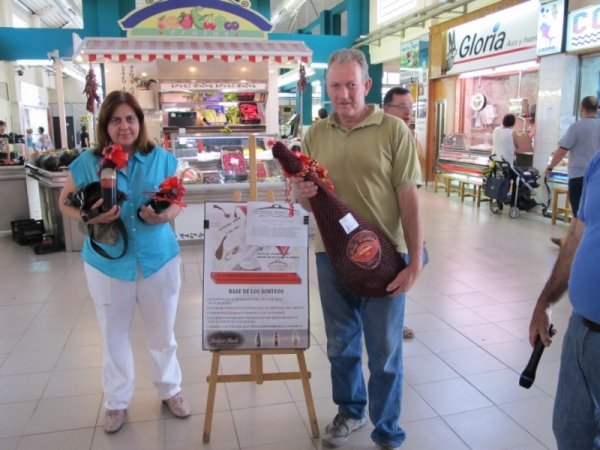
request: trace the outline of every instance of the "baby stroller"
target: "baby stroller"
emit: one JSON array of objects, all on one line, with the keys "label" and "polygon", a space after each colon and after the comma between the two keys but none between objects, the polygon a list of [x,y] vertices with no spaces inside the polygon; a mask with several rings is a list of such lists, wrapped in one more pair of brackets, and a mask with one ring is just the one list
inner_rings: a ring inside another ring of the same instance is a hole
[{"label": "baby stroller", "polygon": [[541,205],[544,216],[548,216],[548,205],[536,199],[535,191],[540,185],[538,181],[540,177],[538,170],[533,167],[518,167],[510,165],[503,157],[500,161],[494,157],[496,156],[491,154],[489,167],[484,171],[484,194],[491,199],[489,203],[491,212],[497,214],[503,210],[503,205],[509,205],[509,218],[516,218],[520,215],[520,211],[530,211],[536,207]]}]

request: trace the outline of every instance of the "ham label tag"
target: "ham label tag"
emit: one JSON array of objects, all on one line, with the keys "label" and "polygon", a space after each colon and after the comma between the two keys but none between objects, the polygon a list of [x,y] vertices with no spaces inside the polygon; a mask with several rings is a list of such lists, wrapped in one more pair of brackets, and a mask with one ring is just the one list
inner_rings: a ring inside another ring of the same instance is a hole
[{"label": "ham label tag", "polygon": [[340,219],[339,222],[342,227],[346,233],[347,234],[349,234],[357,228],[359,227],[359,225],[355,218],[353,217],[351,213],[348,213]]}]

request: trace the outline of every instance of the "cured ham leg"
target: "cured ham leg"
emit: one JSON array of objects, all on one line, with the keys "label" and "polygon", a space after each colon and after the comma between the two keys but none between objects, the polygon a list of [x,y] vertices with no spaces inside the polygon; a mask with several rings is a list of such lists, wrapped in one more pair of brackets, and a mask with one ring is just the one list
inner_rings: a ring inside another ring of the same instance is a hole
[{"label": "cured ham leg", "polygon": [[384,233],[361,217],[335,195],[326,176],[326,171],[313,160],[304,155],[297,155],[281,142],[276,142],[272,149],[273,155],[279,162],[287,176],[302,177],[306,180],[314,182],[319,188],[316,195],[309,200],[317,225],[333,267],[343,284],[351,290],[360,295],[370,297],[382,297],[388,295],[386,287],[406,265],[402,257]]}]

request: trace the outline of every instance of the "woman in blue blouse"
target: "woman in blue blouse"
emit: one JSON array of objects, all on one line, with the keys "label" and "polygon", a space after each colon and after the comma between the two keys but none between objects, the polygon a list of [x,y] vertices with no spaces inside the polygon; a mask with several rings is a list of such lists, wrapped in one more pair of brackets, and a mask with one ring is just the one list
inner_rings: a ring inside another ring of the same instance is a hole
[{"label": "woman in blue blouse", "polygon": [[[127,165],[117,172],[117,188],[127,195],[127,200],[89,220],[88,224],[109,223],[121,218],[127,231],[128,244],[126,252],[119,259],[109,259],[101,255],[91,246],[89,237],[85,239],[82,254],[88,287],[94,302],[103,341],[103,368],[102,381],[105,394],[105,410],[104,428],[107,433],[117,432],[123,424],[127,407],[133,394],[135,381],[134,364],[130,335],[136,304],[144,325],[149,351],[153,380],[160,398],[175,417],[186,417],[190,415],[190,407],[181,394],[181,371],[176,355],[177,343],[173,332],[181,283],[179,246],[170,224],[181,211],[180,206],[173,204],[159,214],[149,207],[144,206],[149,193],[157,192],[159,184],[166,178],[175,175],[177,160],[173,155],[149,141],[145,127],[143,112],[136,99],[127,92],[113,91],[103,101],[99,112],[96,141],[99,148],[86,151],[73,162],[59,201],[63,214],[76,221],[85,221],[76,207],[64,205],[69,193],[74,192],[93,182],[99,181],[98,172],[102,149],[111,144],[120,144],[128,155]],[[99,244],[109,255],[118,255],[123,248],[123,240],[120,235],[115,245]],[[102,200],[97,201],[95,207],[101,205]]]}]

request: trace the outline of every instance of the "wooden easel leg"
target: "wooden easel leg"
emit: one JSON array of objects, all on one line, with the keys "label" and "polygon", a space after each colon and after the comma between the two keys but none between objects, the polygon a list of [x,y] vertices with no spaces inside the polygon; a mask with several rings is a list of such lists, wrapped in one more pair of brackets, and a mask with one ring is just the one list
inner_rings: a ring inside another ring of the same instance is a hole
[{"label": "wooden easel leg", "polygon": [[203,442],[208,443],[210,439],[213,415],[216,393],[216,389],[218,381],[218,373],[220,358],[220,351],[214,351],[212,357],[211,370],[208,381],[209,381],[209,385],[208,392],[203,435]]},{"label": "wooden easel leg", "polygon": [[[210,438],[216,393],[217,383],[234,382],[246,382],[251,381],[261,385],[264,381],[301,380],[304,393],[312,436],[317,439],[320,435],[310,384],[311,373],[308,371],[304,355],[304,350],[294,349],[267,349],[263,350],[213,350],[210,374],[207,378],[209,385],[205,415],[203,442],[208,443]],[[299,368],[299,372],[264,373],[263,362],[263,354],[295,354],[296,354]],[[224,355],[250,355],[250,374],[218,374],[220,359]]]},{"label": "wooden easel leg", "polygon": [[320,435],[311,389],[309,380],[310,374],[307,369],[303,350],[296,350],[296,354],[300,371],[301,379],[306,402],[308,415],[313,438],[318,438]]},{"label": "wooden easel leg", "polygon": [[256,377],[256,384],[263,384],[264,380],[264,374],[263,363],[262,354],[255,354],[250,357],[252,358],[254,362],[254,366],[256,370],[254,374]]}]

